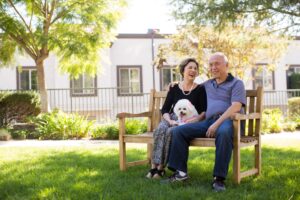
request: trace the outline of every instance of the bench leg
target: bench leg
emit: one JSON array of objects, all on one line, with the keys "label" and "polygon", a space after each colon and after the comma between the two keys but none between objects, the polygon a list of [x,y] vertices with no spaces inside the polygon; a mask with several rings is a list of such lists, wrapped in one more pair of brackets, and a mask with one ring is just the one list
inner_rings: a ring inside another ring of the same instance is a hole
[{"label": "bench leg", "polygon": [[240,156],[240,148],[238,147],[234,147],[233,152],[233,174],[234,182],[238,184],[240,184],[241,178],[240,163],[241,163]]},{"label": "bench leg", "polygon": [[240,154],[240,129],[241,129],[240,125],[240,121],[239,120],[235,120],[233,121],[234,131],[234,137],[233,144],[234,142],[233,155],[233,178],[235,183],[239,184],[241,180],[241,172],[240,167],[241,163]]},{"label": "bench leg", "polygon": [[120,140],[119,143],[119,160],[120,170],[122,171],[126,170],[126,143]]},{"label": "bench leg", "polygon": [[259,144],[255,145],[255,168],[258,170],[257,175],[260,175],[261,173],[261,147],[260,142],[259,140]]}]

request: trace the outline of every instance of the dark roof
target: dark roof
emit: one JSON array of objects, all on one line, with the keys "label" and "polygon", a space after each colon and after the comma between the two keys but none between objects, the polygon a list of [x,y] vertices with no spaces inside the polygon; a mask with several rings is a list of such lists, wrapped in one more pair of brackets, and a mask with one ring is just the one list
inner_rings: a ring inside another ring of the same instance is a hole
[{"label": "dark roof", "polygon": [[[121,33],[117,35],[117,38],[120,39],[150,39],[152,38],[152,34],[148,33],[144,34],[128,33]],[[154,38],[157,39],[162,39],[166,37],[166,36],[170,36],[173,34],[154,34]],[[300,36],[294,36],[293,39],[296,40],[300,40]]]},{"label": "dark roof", "polygon": [[[146,33],[148,34],[141,34],[125,33],[127,34],[120,33],[122,34],[118,34],[117,37],[119,39],[151,39],[152,37],[152,34]],[[154,37],[153,38],[158,39],[162,39],[166,37],[166,36],[170,36],[172,34],[154,34]]]}]

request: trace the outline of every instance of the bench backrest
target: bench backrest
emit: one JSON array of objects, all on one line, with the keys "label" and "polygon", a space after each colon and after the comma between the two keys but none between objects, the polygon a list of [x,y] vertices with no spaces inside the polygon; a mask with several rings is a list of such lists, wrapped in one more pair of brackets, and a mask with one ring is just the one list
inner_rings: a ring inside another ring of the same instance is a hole
[{"label": "bench backrest", "polygon": [[[245,108],[246,114],[254,113],[258,113],[262,114],[263,104],[263,89],[260,85],[256,90],[247,90],[246,93],[247,100],[247,104]],[[251,136],[256,136],[258,135],[260,131],[261,121],[260,119],[255,119],[257,120],[250,119],[248,122],[247,126],[244,128],[247,128],[246,131],[246,135]]]},{"label": "bench backrest", "polygon": [[152,88],[150,95],[149,110],[151,113],[152,114],[150,118],[149,117],[148,127],[148,131],[153,131],[158,125],[161,120],[161,114],[160,109],[162,108],[162,104],[163,105],[167,95],[167,91],[157,91],[153,89]]},{"label": "bench backrest", "polygon": [[[165,100],[167,95],[167,91],[161,91],[151,90],[150,96],[149,109],[152,115],[149,119],[148,126],[148,131],[153,131],[158,125],[161,120],[161,114],[160,110]],[[247,90],[246,93],[247,100],[247,104],[245,107],[245,111],[247,114],[250,113],[262,113],[263,90],[262,87],[259,87],[255,90]],[[246,132],[248,136],[253,136],[257,135],[260,130],[260,124],[261,124],[260,120],[249,120],[248,124],[248,128]]]}]

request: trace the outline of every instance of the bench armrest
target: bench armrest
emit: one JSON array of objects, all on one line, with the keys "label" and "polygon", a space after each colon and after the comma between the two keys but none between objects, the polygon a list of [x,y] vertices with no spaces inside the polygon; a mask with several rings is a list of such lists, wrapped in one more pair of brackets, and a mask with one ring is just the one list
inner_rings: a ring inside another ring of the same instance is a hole
[{"label": "bench armrest", "polygon": [[261,118],[261,114],[260,113],[256,113],[244,114],[236,113],[230,118],[233,120],[242,120],[255,119],[259,119]]},{"label": "bench armrest", "polygon": [[151,117],[151,113],[150,112],[136,113],[138,114],[128,113],[122,112],[124,113],[118,113],[116,117],[120,119],[124,118],[128,118],[143,117]]}]

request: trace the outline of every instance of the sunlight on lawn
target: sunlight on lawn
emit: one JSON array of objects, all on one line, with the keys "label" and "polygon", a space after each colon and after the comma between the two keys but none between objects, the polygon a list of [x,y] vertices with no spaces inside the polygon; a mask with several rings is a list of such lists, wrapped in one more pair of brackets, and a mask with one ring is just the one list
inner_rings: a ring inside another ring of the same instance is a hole
[{"label": "sunlight on lawn", "polygon": [[[143,177],[148,169],[146,165],[129,168],[126,172],[119,172],[118,148],[116,144],[112,147],[107,146],[101,147],[47,147],[42,148],[34,147],[0,147],[0,199],[200,199],[246,199],[271,199],[294,199],[299,198],[300,173],[298,169],[300,164],[299,158],[300,152],[300,147],[274,148],[263,146],[262,157],[262,175],[256,178],[252,177],[244,179],[240,185],[235,185],[232,181],[232,164],[230,168],[227,183],[227,189],[223,194],[212,193],[210,184],[213,166],[214,148],[191,148],[189,162],[189,173],[191,177],[187,184],[175,185],[162,185],[157,181],[147,180]],[[145,157],[145,145],[130,145],[128,156],[131,161]],[[242,152],[242,168],[251,166],[253,162],[251,155],[252,149],[245,148]]]}]

